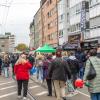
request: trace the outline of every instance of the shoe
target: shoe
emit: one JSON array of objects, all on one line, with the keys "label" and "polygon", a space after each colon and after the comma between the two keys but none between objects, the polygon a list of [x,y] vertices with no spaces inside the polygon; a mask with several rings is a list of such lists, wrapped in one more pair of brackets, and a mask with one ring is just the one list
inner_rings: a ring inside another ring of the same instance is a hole
[{"label": "shoe", "polygon": [[21,99],[22,97],[20,95],[16,98]]},{"label": "shoe", "polygon": [[62,97],[63,100],[67,100],[66,97]]},{"label": "shoe", "polygon": [[48,94],[47,96],[52,96],[52,94]]},{"label": "shoe", "polygon": [[25,97],[23,97],[23,100],[31,100],[29,98]]}]

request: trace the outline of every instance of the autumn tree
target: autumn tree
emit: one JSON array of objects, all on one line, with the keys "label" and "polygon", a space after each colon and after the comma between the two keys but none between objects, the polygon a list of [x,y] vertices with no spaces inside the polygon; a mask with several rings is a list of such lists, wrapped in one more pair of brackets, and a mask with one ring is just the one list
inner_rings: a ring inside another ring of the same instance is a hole
[{"label": "autumn tree", "polygon": [[17,45],[16,48],[18,51],[26,51],[28,48],[28,46],[26,45],[27,44],[21,43]]}]

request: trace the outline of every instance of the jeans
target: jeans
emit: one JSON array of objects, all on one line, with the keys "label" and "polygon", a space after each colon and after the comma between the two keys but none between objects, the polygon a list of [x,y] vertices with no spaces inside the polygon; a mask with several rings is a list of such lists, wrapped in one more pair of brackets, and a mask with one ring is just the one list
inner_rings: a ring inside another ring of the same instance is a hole
[{"label": "jeans", "polygon": [[43,80],[43,68],[41,67],[37,67],[37,79],[39,80]]},{"label": "jeans", "polygon": [[100,100],[100,93],[91,93],[91,100]]},{"label": "jeans", "polygon": [[17,80],[18,88],[18,96],[22,95],[21,94],[22,88],[22,84],[23,86],[23,97],[27,97],[28,84],[28,80]]},{"label": "jeans", "polygon": [[79,78],[82,79],[83,79],[85,68],[84,67],[80,67],[79,72]]}]

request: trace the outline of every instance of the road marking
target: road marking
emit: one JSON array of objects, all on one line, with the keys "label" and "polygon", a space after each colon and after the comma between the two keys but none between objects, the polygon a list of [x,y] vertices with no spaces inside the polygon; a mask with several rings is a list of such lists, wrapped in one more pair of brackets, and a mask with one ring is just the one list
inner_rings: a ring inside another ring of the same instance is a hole
[{"label": "road marking", "polygon": [[82,92],[78,91],[78,93],[79,93],[90,98],[90,96]]},{"label": "road marking", "polygon": [[29,89],[33,89],[41,86],[31,86],[33,87],[29,87]]},{"label": "road marking", "polygon": [[12,82],[5,82],[0,84],[1,85],[9,84],[10,83],[14,83],[14,81],[10,81]]},{"label": "road marking", "polygon": [[0,99],[6,97],[16,94],[18,92],[13,92],[3,95],[0,96]]},{"label": "road marking", "polygon": [[[18,92],[14,91],[16,92],[13,92],[6,94],[0,96],[0,99],[6,97],[16,94]],[[34,87],[29,87],[29,89],[33,89],[34,88],[41,87],[39,86],[32,86]]]},{"label": "road marking", "polygon": [[43,91],[43,92],[36,94],[36,96],[40,96],[48,93],[47,91]]},{"label": "road marking", "polygon": [[1,90],[3,90],[15,87],[17,86],[15,85],[7,87],[5,87],[0,89]]}]

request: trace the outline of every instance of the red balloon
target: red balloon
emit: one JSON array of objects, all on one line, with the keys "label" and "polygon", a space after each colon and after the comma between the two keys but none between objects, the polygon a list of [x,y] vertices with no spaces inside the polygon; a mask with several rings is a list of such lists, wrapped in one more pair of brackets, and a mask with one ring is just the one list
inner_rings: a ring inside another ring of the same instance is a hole
[{"label": "red balloon", "polygon": [[78,78],[75,82],[75,86],[78,88],[83,88],[84,83],[83,80],[79,79]]}]

